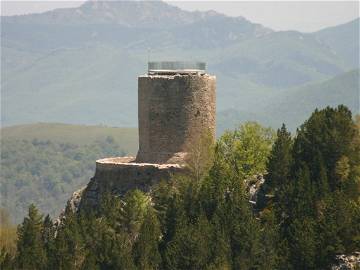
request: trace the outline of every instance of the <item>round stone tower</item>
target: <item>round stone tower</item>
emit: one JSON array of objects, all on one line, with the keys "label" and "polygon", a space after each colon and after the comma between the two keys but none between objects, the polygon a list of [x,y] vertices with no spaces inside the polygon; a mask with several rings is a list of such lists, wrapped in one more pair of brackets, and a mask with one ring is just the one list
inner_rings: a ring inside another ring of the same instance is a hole
[{"label": "round stone tower", "polygon": [[205,63],[193,62],[150,62],[148,68],[148,74],[138,77],[138,103],[139,137],[139,150],[137,155],[136,162],[151,163],[183,163],[185,157],[195,138],[204,133],[210,134],[215,140],[215,130],[216,80],[215,76],[208,75],[205,71]]},{"label": "round stone tower", "polygon": [[138,77],[138,108],[139,130],[139,150],[136,158],[132,157],[113,157],[97,160],[95,175],[84,189],[74,194],[74,199],[69,200],[77,209],[86,208],[92,209],[100,205],[103,195],[109,193],[122,196],[128,191],[135,188],[147,192],[157,183],[161,180],[170,180],[174,174],[184,174],[188,172],[184,165],[185,157],[190,148],[202,134],[210,135],[215,139],[215,100],[216,78],[205,73],[205,63],[181,62],[149,62],[148,74]]}]

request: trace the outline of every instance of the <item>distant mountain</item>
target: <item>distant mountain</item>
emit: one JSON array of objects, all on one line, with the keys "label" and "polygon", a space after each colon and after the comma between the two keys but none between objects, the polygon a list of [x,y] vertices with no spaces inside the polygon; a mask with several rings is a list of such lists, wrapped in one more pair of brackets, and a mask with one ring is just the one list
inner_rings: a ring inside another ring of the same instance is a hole
[{"label": "distant mountain", "polygon": [[137,76],[146,72],[146,60],[201,60],[208,63],[208,72],[216,74],[218,82],[217,101],[218,111],[237,112],[232,114],[259,116],[258,110],[273,99],[281,100],[280,95],[295,88],[329,79],[350,70],[358,68],[358,64],[350,57],[359,55],[356,24],[359,20],[340,26],[309,34],[292,31],[277,32],[239,17],[235,18],[214,12],[188,12],[160,1],[88,1],[78,8],[60,9],[39,14],[2,17],[1,45],[2,49],[1,63],[2,115],[2,125],[8,125],[38,122],[59,122],[87,124],[104,124],[114,126],[137,126]]},{"label": "distant mountain", "polygon": [[191,12],[182,10],[179,8],[158,0],[152,1],[133,1],[129,0],[123,1],[103,1],[91,0],[86,2],[79,7],[75,8],[67,8],[57,9],[39,14],[32,14],[17,16],[9,16],[3,18],[5,23],[20,23],[43,24],[74,25],[78,25],[115,24],[129,27],[162,28],[167,28],[180,25],[189,24],[201,20],[210,16],[220,16],[215,12]]},{"label": "distant mountain", "polygon": [[234,128],[244,121],[257,121],[267,126],[280,127],[283,122],[291,131],[295,131],[297,127],[306,120],[309,116],[316,108],[321,109],[327,106],[335,107],[341,104],[345,105],[355,114],[360,114],[360,71],[358,69],[347,72],[324,81],[282,91],[273,96],[261,105],[256,107],[253,111],[238,109],[229,109],[218,112],[218,135],[222,134],[224,130]]},{"label": "distant mountain", "polygon": [[350,22],[337,26],[324,29],[313,34],[317,38],[322,42],[331,48],[335,53],[340,54],[343,59],[348,63],[353,66],[359,66],[359,47],[360,21],[360,17]]},{"label": "distant mountain", "polygon": [[[163,47],[170,44],[174,47],[196,47],[201,48],[218,46],[218,47],[245,39],[262,36],[272,32],[272,30],[250,22],[242,17],[229,17],[214,11],[202,12],[197,11],[193,12],[185,11],[161,1],[88,1],[77,8],[58,9],[44,13],[2,17],[3,32],[2,32],[3,46],[8,47],[20,46],[23,50],[22,43],[28,49],[39,50],[54,49],[65,47],[82,46],[89,43],[110,43],[120,47],[133,48]],[[43,37],[47,37],[45,44],[39,44]]]},{"label": "distant mountain", "polygon": [[335,107],[341,104],[347,105],[354,114],[360,114],[360,108],[359,104],[360,100],[360,69],[350,71],[323,82],[307,85],[294,89],[283,94],[276,100],[272,101],[268,106],[267,110],[273,121],[278,121],[277,125],[281,124],[278,119],[280,119],[294,129],[301,124],[312,112],[316,108],[321,109],[327,106]]}]

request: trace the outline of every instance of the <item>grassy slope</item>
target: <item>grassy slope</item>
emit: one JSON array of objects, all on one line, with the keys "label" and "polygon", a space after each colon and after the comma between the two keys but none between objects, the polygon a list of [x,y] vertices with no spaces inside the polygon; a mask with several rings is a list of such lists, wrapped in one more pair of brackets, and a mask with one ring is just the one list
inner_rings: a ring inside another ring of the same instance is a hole
[{"label": "grassy slope", "polygon": [[124,128],[99,126],[74,125],[54,123],[37,123],[39,124],[20,125],[9,127],[1,128],[1,135],[3,140],[12,139],[18,139],[22,140],[25,139],[30,141],[34,139],[44,140],[49,140],[62,143],[70,143],[79,145],[90,144],[97,140],[106,138],[107,136],[111,136],[121,147],[125,151],[130,154],[136,154],[138,146],[138,136],[136,128]]}]

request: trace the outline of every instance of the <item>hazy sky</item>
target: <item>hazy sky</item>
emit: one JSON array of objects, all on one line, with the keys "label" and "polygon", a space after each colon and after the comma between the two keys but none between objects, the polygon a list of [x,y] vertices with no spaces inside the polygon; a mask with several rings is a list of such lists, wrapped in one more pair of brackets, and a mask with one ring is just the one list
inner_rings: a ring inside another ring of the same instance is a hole
[{"label": "hazy sky", "polygon": [[[196,1],[174,1],[167,1],[184,9],[189,10],[207,10],[211,9],[232,16],[243,16],[253,22],[260,23],[275,30],[297,30],[305,32],[315,31],[326,27],[344,23],[359,17],[359,1],[261,1],[210,1],[206,0]],[[58,8],[79,6],[84,1],[17,1],[11,0],[5,1],[1,0],[1,15],[10,15],[30,13],[36,13]]]}]

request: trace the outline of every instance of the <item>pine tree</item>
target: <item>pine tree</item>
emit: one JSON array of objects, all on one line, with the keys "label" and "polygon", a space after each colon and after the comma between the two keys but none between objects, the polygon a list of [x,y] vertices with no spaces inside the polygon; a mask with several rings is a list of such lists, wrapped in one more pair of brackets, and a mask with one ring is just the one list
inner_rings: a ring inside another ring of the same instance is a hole
[{"label": "pine tree", "polygon": [[[282,255],[282,265],[286,265],[286,260],[290,261],[292,269],[315,269],[316,262],[315,258],[317,245],[318,245],[316,231],[316,218],[315,202],[314,189],[310,179],[310,175],[309,170],[306,164],[302,164],[301,170],[299,170],[294,178],[294,182],[289,190],[287,203],[284,208],[283,216],[280,217],[280,233],[283,238],[283,243],[288,250]],[[288,257],[284,261],[284,255]]]},{"label": "pine tree", "polygon": [[267,165],[267,169],[268,173],[266,177],[266,185],[272,190],[286,184],[289,180],[291,164],[292,164],[291,149],[292,151],[292,142],[291,133],[287,131],[284,123],[281,128],[277,132],[277,138],[272,148]]},{"label": "pine tree", "polygon": [[68,211],[65,219],[63,224],[58,230],[55,242],[55,250],[56,248],[55,256],[55,260],[54,264],[56,269],[80,269],[85,258],[84,242],[82,236],[81,231],[76,214]]},{"label": "pine tree", "polygon": [[290,132],[289,133],[283,123],[282,128],[277,130],[277,138],[274,143],[267,163],[267,174],[265,177],[265,182],[262,186],[258,196],[259,197],[259,201],[256,206],[260,209],[265,208],[270,202],[268,198],[271,196],[275,196],[275,202],[278,202],[280,204],[284,204],[287,198],[281,197],[281,195],[286,195],[289,187],[288,187],[290,180],[290,171],[292,163],[292,140]]},{"label": "pine tree", "polygon": [[123,229],[126,233],[128,233],[133,242],[137,237],[139,233],[142,224],[144,220],[144,217],[149,207],[150,203],[150,197],[139,190],[131,190],[126,194],[124,199],[124,203],[120,210],[120,222]]},{"label": "pine tree", "polygon": [[[339,189],[341,185],[343,174],[340,175],[336,173],[337,164],[344,156],[351,161],[350,170],[360,163],[360,145],[357,139],[359,133],[354,122],[353,122],[350,110],[341,104],[335,109],[328,107],[322,110],[316,110],[311,116],[300,128],[296,139],[294,143],[294,154],[295,164],[306,163],[309,168],[311,179],[318,180],[317,176],[319,164],[318,160],[320,154],[326,171],[330,190],[333,191]],[[299,168],[295,165],[294,169],[295,171]]]},{"label": "pine tree", "polygon": [[230,238],[230,243],[232,254],[232,264],[235,269],[251,269],[257,267],[259,264],[258,258],[260,254],[260,224],[255,218],[250,207],[246,193],[240,180],[234,177],[231,182],[228,193],[226,196],[226,201],[218,211],[219,215],[223,221],[223,224],[227,226],[227,232]]},{"label": "pine tree", "polygon": [[318,250],[317,249],[317,245],[316,224],[314,220],[310,218],[296,218],[292,223],[289,228],[290,235],[289,233],[290,258],[291,262],[294,269],[299,270],[308,269],[306,270],[316,269],[316,263]]},{"label": "pine tree", "polygon": [[223,270],[232,269],[231,255],[230,238],[226,231],[225,227],[222,223],[219,217],[215,214],[211,221],[212,233],[210,241],[210,246],[208,247],[210,251],[210,260],[208,264],[206,269],[211,270],[221,269]]},{"label": "pine tree", "polygon": [[16,259],[18,269],[25,269],[29,270],[34,269],[46,269],[46,253],[42,239],[43,224],[42,217],[38,212],[38,211],[32,203],[29,207],[28,216],[24,218],[23,223],[19,226],[18,231],[17,256]]},{"label": "pine tree", "polygon": [[141,226],[138,239],[136,241],[134,247],[133,255],[135,260],[135,263],[139,269],[150,270],[154,269],[158,269],[161,262],[161,256],[159,252],[159,243],[161,235],[160,226],[159,222],[153,209],[150,206],[145,216],[144,221]]},{"label": "pine tree", "polygon": [[343,240],[341,236],[342,232],[346,227],[351,225],[346,222],[346,220],[339,220],[339,215],[343,216],[343,213],[339,213],[338,207],[340,206],[336,201],[335,196],[328,196],[320,202],[319,201],[320,206],[318,206],[318,212],[317,225],[318,223],[317,233],[319,242],[318,249],[319,254],[318,255],[317,264],[319,268],[328,268],[333,261],[336,254],[341,254],[345,252],[345,248],[343,244]]},{"label": "pine tree", "polygon": [[47,267],[49,268],[53,268],[55,264],[55,260],[54,256],[55,250],[55,228],[53,223],[49,215],[47,215],[44,220],[43,225],[42,236],[42,240],[44,244],[44,248],[46,253],[47,261]]},{"label": "pine tree", "polygon": [[211,226],[205,216],[201,215],[196,222],[190,222],[186,216],[182,216],[177,224],[177,225],[174,237],[169,243],[166,248],[164,257],[165,261],[165,269],[187,269],[192,270],[201,269],[205,269],[210,259],[210,251],[208,248],[210,244],[211,236]]},{"label": "pine tree", "polygon": [[259,258],[259,265],[260,263],[259,269],[279,269],[283,262],[283,258],[280,257],[283,252],[284,254],[284,247],[285,246],[281,245],[280,236],[279,226],[275,217],[274,212],[269,209],[265,209],[261,214],[260,219],[261,217],[260,246],[261,251]]}]

